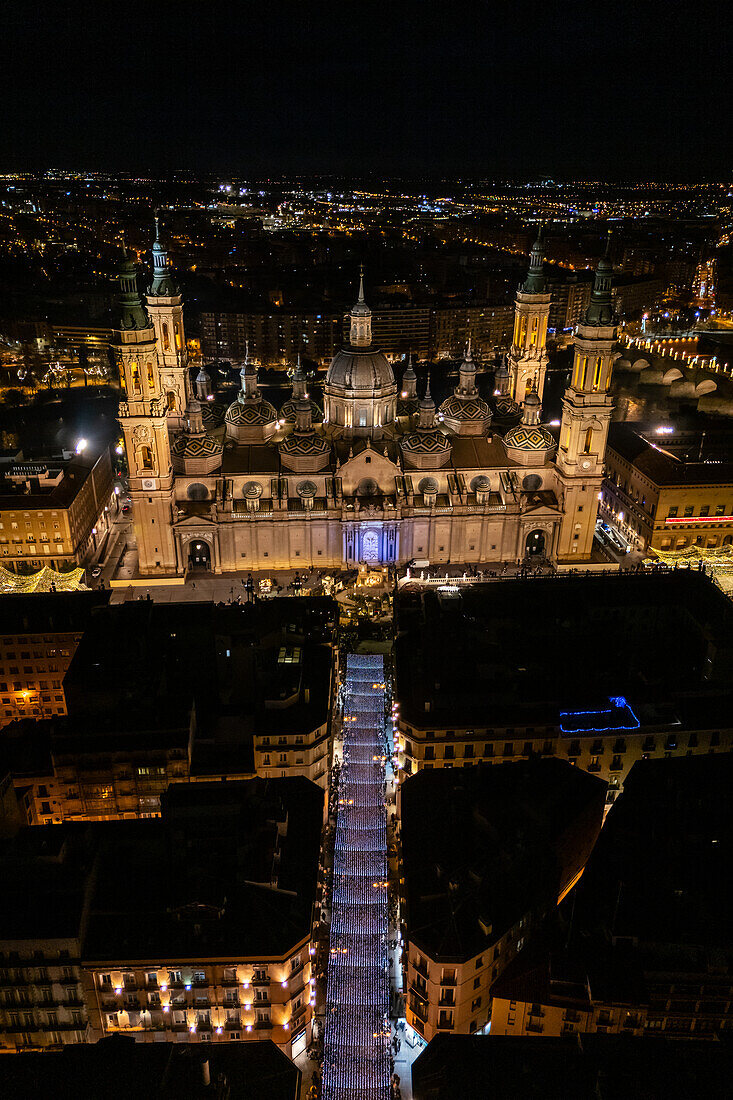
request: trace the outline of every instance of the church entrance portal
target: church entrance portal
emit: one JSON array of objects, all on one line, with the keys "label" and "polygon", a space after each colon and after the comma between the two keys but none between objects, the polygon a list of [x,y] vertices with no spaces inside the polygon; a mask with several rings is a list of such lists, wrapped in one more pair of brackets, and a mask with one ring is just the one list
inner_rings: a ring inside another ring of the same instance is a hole
[{"label": "church entrance portal", "polygon": [[209,571],[211,567],[211,551],[208,543],[200,540],[195,540],[190,543],[188,562],[189,569],[204,571]]},{"label": "church entrance portal", "polygon": [[526,554],[529,558],[543,556],[545,552],[545,534],[540,530],[535,530],[528,535],[525,546]]},{"label": "church entrance portal", "polygon": [[379,536],[377,532],[372,530],[367,530],[363,536],[362,551],[362,557],[365,562],[378,562],[380,558],[379,549]]}]

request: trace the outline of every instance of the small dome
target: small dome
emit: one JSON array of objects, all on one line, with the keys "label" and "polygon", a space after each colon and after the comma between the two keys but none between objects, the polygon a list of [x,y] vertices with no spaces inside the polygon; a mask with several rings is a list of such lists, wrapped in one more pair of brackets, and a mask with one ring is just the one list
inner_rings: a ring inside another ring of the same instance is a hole
[{"label": "small dome", "polygon": [[529,452],[547,451],[555,447],[555,441],[549,430],[542,425],[530,425],[520,424],[508,431],[504,439],[505,448]]},{"label": "small dome", "polygon": [[312,498],[316,496],[317,492],[317,487],[315,483],[309,480],[302,481],[296,487],[296,491],[301,498]]},{"label": "small dome", "polygon": [[378,390],[395,386],[395,378],[391,367],[386,357],[381,351],[371,348],[362,349],[349,347],[338,350],[328,369],[325,385],[372,392]]},{"label": "small dome", "polygon": [[437,480],[431,477],[426,477],[421,479],[418,485],[419,491],[424,494],[429,493],[437,493],[439,486]]},{"label": "small dome", "polygon": [[171,453],[173,457],[183,459],[206,458],[221,454],[223,450],[223,443],[205,434],[188,435],[182,434],[175,437],[171,444]]},{"label": "small dome", "polygon": [[201,410],[204,427],[208,429],[219,427],[224,422],[226,410],[222,404],[208,401],[201,402]]},{"label": "small dome", "polygon": [[265,400],[241,400],[237,399],[228,408],[225,415],[225,419],[228,424],[251,427],[269,424],[277,421],[278,416],[274,406]]},{"label": "small dome", "polygon": [[444,400],[440,407],[439,412],[444,418],[463,422],[486,421],[490,420],[491,416],[487,403],[479,397],[460,398],[455,393]]},{"label": "small dome", "polygon": [[279,445],[279,451],[287,456],[310,457],[326,454],[330,449],[330,444],[325,437],[314,432],[310,432],[302,434],[293,433],[282,439]]},{"label": "small dome", "polygon": [[521,411],[518,405],[510,395],[506,394],[495,398],[493,403],[495,417],[500,420],[508,420],[518,417]]},{"label": "small dome", "polygon": [[485,475],[480,475],[471,480],[471,490],[474,492],[481,491],[483,492],[490,491],[491,485],[489,477]]},{"label": "small dome", "polygon": [[[280,412],[280,418],[284,420],[288,423],[296,423],[296,410],[297,404],[300,399],[291,397],[282,406]],[[323,420],[323,412],[316,402],[311,399],[306,399],[309,401],[311,413],[311,419],[313,423],[321,423]]]},{"label": "small dome", "polygon": [[256,482],[247,482],[243,488],[243,496],[248,499],[257,499],[262,496],[263,490],[262,486]]},{"label": "small dome", "polygon": [[541,402],[538,394],[535,389],[531,389],[525,396],[524,401],[524,406],[535,408],[541,406]]},{"label": "small dome", "polygon": [[451,450],[451,444],[449,438],[439,429],[435,428],[409,434],[403,437],[401,444],[403,451],[409,454],[441,455]]}]

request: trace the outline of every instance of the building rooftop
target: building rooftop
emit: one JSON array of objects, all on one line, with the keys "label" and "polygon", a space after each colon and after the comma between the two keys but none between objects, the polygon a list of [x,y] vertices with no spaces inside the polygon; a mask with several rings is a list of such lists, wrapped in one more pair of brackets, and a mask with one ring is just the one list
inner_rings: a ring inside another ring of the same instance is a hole
[{"label": "building rooftop", "polygon": [[89,877],[95,849],[87,825],[67,826],[39,826],[23,829],[12,839],[0,841],[0,874],[4,886],[0,894],[0,944],[6,950],[19,941],[32,941],[82,938]]},{"label": "building rooftop", "polygon": [[468,586],[457,592],[424,591],[400,593],[397,610],[396,692],[402,720],[420,727],[499,727],[497,735],[509,738],[513,727],[534,727],[537,734],[558,732],[572,738],[658,726],[706,728],[727,722],[731,701],[733,605],[705,575],[686,570],[661,574],[537,578]]},{"label": "building rooftop", "polygon": [[616,939],[629,937],[641,945],[676,945],[700,950],[721,949],[729,964],[733,961],[733,936],[725,909],[721,907],[721,883],[733,880],[733,821],[729,801],[733,778],[733,753],[717,753],[698,756],[637,761],[625,781],[623,794],[614,802],[578,889],[575,918],[578,929],[604,929]]},{"label": "building rooftop", "polygon": [[66,452],[49,458],[36,458],[29,456],[27,460],[11,465],[3,465],[0,471],[0,511],[22,509],[67,508],[72,502],[98,462],[109,452],[107,447],[91,444],[80,454]]},{"label": "building rooftop", "polygon": [[710,445],[706,443],[706,432],[686,433],[679,440],[673,436],[656,437],[652,431],[640,430],[625,423],[612,423],[609,430],[608,448],[637,469],[642,474],[659,487],[733,484],[733,450],[728,439],[727,445],[718,444],[710,454]]},{"label": "building rooftop", "polygon": [[486,1100],[544,1100],[562,1096],[563,1100],[688,1100],[700,1096],[725,1096],[733,1067],[733,1044],[729,1041],[711,1043],[703,1041],[678,1041],[659,1038],[630,1039],[626,1037],[586,1035],[570,1038],[437,1035],[415,1061],[412,1068],[412,1084],[414,1100],[453,1100],[458,1097],[480,1097]]},{"label": "building rooftop", "polygon": [[133,1094],[176,1098],[225,1100],[299,1100],[301,1072],[271,1040],[225,1044],[136,1043],[133,1036],[114,1035],[93,1044],[66,1045],[60,1052],[22,1054],[0,1060],[0,1090],[6,1097],[32,1095],[40,1100],[90,1100],[103,1094],[109,1100],[127,1100]]},{"label": "building rooftop", "polygon": [[94,611],[109,604],[110,590],[96,590],[92,591],[21,594],[11,594],[0,597],[0,634],[6,635],[73,633],[81,633],[85,630]]},{"label": "building rooftop", "polygon": [[230,783],[175,784],[162,798],[162,819],[97,825],[100,859],[90,913],[85,955],[92,961],[174,959],[284,957],[310,933],[318,876],[320,833],[323,817],[323,791],[303,777]]},{"label": "building rooftop", "polygon": [[406,781],[401,790],[402,850],[406,885],[408,937],[433,958],[455,961],[469,959],[497,941],[528,912],[552,905],[584,863],[601,827],[606,784],[556,758],[506,764],[500,768],[480,764],[471,768],[424,770]]}]

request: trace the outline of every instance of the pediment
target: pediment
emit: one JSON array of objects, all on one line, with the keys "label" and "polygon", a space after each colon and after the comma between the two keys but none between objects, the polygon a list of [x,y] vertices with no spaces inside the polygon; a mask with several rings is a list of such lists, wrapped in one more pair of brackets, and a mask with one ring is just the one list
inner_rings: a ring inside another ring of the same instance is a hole
[{"label": "pediment", "polygon": [[366,479],[371,479],[377,483],[381,491],[388,493],[394,492],[395,477],[401,475],[402,471],[399,465],[372,447],[366,447],[362,451],[343,462],[338,471],[338,475],[342,480],[343,491],[347,495],[353,495],[358,485]]}]

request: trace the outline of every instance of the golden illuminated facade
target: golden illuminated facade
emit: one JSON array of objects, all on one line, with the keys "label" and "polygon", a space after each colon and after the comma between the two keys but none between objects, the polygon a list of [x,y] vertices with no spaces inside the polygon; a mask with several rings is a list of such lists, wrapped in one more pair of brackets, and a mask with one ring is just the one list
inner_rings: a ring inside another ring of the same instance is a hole
[{"label": "golden illuminated facade", "polygon": [[303,941],[285,957],[259,957],[247,959],[180,959],[136,961],[134,965],[85,962],[83,976],[86,998],[90,1008],[91,1042],[113,1034],[133,1035],[140,1042],[183,1039],[188,1042],[227,1042],[232,1040],[271,1039],[289,1054],[296,1034],[296,1054],[309,1038],[313,1009],[311,1001],[311,941]]},{"label": "golden illuminated facade", "polygon": [[[517,561],[526,557],[581,561],[590,558],[609,402],[605,372],[602,393],[577,377],[566,395],[565,433],[559,455],[555,436],[541,422],[541,395],[547,363],[546,340],[550,296],[544,289],[541,238],[533,249],[530,272],[516,299],[516,339],[493,398],[480,396],[470,340],[455,389],[436,410],[428,388],[421,399],[408,372],[399,389],[390,363],[372,340],[372,315],[361,290],[350,315],[350,340],[333,358],[324,383],[324,410],[307,395],[305,375],[296,369],[292,396],[279,411],[260,394],[256,367],[248,356],[241,371],[241,390],[226,409],[215,401],[206,371],[199,372],[193,394],[185,361],[180,302],[167,269],[144,305],[136,289],[134,266],[126,260],[120,271],[122,322],[113,344],[125,396],[119,412],[128,460],[141,575],[183,575],[192,567],[222,573],[310,568],[337,570],[362,564],[401,565],[424,558],[435,564]],[[616,336],[612,321],[601,330],[590,320],[582,328],[579,354],[600,355],[611,365],[604,346]],[[595,295],[610,307],[610,271],[601,262]],[[175,346],[176,325],[181,332],[181,350]],[[587,451],[589,426],[595,431]]]},{"label": "golden illuminated facade", "polygon": [[534,388],[542,399],[548,360],[546,344],[551,300],[551,295],[544,279],[542,231],[540,231],[531,253],[529,273],[524,283],[519,287],[515,303],[515,315],[513,339],[508,359],[511,382],[511,394],[518,406],[523,403],[528,392]]},{"label": "golden illuminated facade", "polygon": [[39,570],[45,565],[64,570],[79,565],[94,552],[111,525],[116,506],[113,490],[114,478],[109,449],[90,449],[54,460],[21,460],[9,467],[0,487],[0,564],[12,571]]}]

